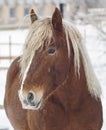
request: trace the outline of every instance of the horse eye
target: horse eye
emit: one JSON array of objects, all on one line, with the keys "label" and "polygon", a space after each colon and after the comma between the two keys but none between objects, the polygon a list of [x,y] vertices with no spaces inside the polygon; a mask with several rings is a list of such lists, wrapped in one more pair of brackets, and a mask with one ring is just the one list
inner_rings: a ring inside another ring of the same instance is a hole
[{"label": "horse eye", "polygon": [[54,49],[50,49],[49,48],[48,53],[51,54],[55,53],[55,50]]}]

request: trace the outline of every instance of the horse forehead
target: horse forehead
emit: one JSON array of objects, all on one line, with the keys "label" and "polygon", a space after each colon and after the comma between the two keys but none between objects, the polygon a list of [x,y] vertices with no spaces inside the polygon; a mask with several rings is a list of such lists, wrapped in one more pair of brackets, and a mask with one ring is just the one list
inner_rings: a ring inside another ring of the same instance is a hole
[{"label": "horse forehead", "polygon": [[[30,70],[31,67],[35,67],[35,64],[39,66],[39,63],[41,59],[42,54],[44,54],[42,53],[46,51],[44,50],[48,51],[46,50],[50,48],[48,47],[57,47],[58,49],[63,48],[64,48],[62,53],[66,52],[64,51],[69,51],[65,49],[67,48],[67,42],[65,38],[65,35],[59,35],[56,31],[56,35],[53,34],[51,38],[52,39],[47,40],[49,39],[45,39],[45,41],[42,41],[42,42],[41,46],[37,49],[34,50],[35,53],[33,54],[32,55],[28,62],[28,66],[27,64],[28,67],[25,69],[29,68]],[[61,45],[64,44],[64,46]],[[61,54],[60,56],[62,56]]]}]

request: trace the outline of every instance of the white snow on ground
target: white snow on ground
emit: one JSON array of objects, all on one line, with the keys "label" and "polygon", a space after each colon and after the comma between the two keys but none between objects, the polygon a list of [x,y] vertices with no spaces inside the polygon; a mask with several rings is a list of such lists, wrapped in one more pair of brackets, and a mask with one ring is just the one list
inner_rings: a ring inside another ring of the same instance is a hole
[{"label": "white snow on ground", "polygon": [[[99,36],[96,29],[94,28],[90,25],[78,25],[78,28],[79,30],[82,34],[85,39],[86,44],[93,66],[98,78],[101,85],[103,94],[102,94],[103,112],[104,118],[104,122],[102,130],[106,130],[106,78],[105,80],[106,76],[106,41],[103,41]],[[18,30],[14,31],[5,31],[7,32],[1,31],[0,34],[0,43],[8,43],[9,41],[9,37],[12,35],[11,39],[12,43],[18,43],[16,44],[24,43],[24,41],[27,33],[26,29],[25,31],[21,31]],[[5,82],[7,70],[0,70],[0,104],[3,104],[3,101],[5,89]],[[4,110],[0,110],[0,128],[9,128],[11,130],[12,128],[9,123],[7,118],[6,117]],[[19,54],[21,51],[22,45],[17,45],[12,48],[12,54],[15,55],[19,55]],[[9,48],[3,45],[1,46],[0,44],[0,56],[9,54],[8,49]],[[9,66],[10,63],[5,61],[0,61],[0,67],[3,66]]]}]

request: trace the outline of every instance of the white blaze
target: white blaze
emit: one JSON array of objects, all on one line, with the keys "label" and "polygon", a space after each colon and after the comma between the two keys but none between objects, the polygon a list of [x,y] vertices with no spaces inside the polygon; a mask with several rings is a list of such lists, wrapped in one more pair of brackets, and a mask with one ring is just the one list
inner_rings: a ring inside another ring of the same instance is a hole
[{"label": "white blaze", "polygon": [[34,55],[33,54],[30,58],[30,60],[27,66],[22,79],[21,87],[19,91],[19,97],[22,102],[22,98],[24,98],[22,94],[23,86],[26,78],[31,65],[33,58]]}]

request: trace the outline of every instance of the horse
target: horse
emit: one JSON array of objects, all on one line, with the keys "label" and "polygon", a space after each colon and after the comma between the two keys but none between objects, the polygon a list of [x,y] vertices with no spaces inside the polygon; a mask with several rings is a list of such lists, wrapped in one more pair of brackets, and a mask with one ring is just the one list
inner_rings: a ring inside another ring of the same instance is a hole
[{"label": "horse", "polygon": [[101,88],[95,74],[88,55],[83,38],[78,30],[73,24],[62,19],[61,13],[56,7],[51,17],[43,18],[39,18],[33,9],[32,9],[30,13],[30,17],[31,23],[30,22],[29,32],[26,38],[23,48],[23,53],[13,61],[8,70],[6,84],[4,103],[6,113],[14,129],[15,130],[100,130],[102,126],[103,122],[102,106],[101,97]]}]

